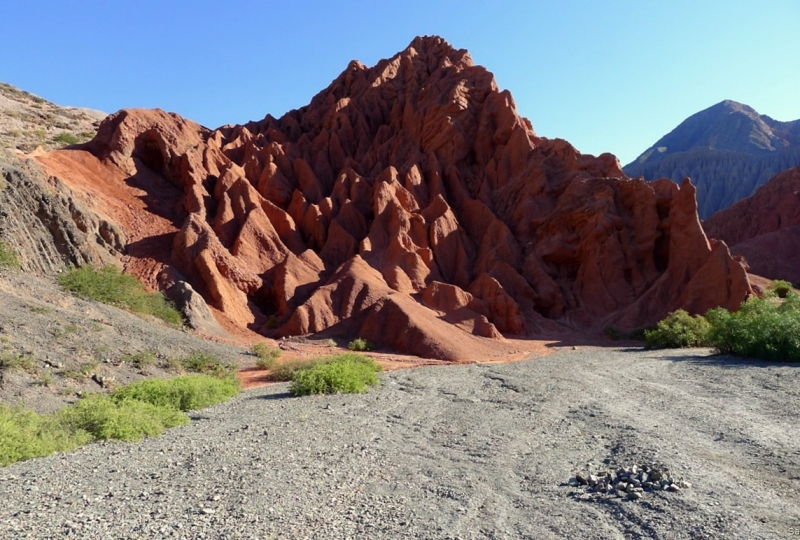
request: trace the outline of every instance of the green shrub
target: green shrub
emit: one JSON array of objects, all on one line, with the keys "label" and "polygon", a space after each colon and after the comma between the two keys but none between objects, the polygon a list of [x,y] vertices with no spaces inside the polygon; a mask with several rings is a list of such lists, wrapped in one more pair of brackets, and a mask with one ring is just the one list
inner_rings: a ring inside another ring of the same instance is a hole
[{"label": "green shrub", "polygon": [[311,359],[303,359],[291,360],[275,365],[272,369],[269,375],[269,379],[273,381],[280,382],[291,381],[296,372],[309,369],[325,361],[325,359],[319,358],[313,358]]},{"label": "green shrub", "polygon": [[647,348],[678,348],[703,346],[708,344],[708,334],[710,327],[708,321],[702,316],[692,316],[683,310],[677,310],[658,323],[655,330],[646,330],[644,334]]},{"label": "green shrub", "polygon": [[69,451],[90,442],[91,436],[88,432],[64,424],[54,415],[40,415],[34,412],[16,408],[12,408],[0,403],[0,467],[8,465],[17,461],[50,455],[56,452]]},{"label": "green shrub", "polygon": [[156,364],[157,360],[154,352],[145,350],[147,351],[142,351],[132,354],[122,354],[121,360],[132,365],[137,369],[141,370]]},{"label": "green shrub", "polygon": [[24,353],[15,353],[0,351],[0,370],[10,369],[8,370],[17,369],[21,369],[30,373],[35,371],[36,364],[32,356]]},{"label": "green shrub", "polygon": [[341,393],[357,393],[366,392],[370,386],[378,384],[377,372],[382,368],[372,360],[359,355],[349,354],[343,354],[320,362],[310,368],[301,370],[295,372],[292,379],[291,392],[296,396],[314,394]]},{"label": "green shrub", "polygon": [[225,401],[239,392],[238,380],[233,376],[221,378],[202,375],[192,375],[173,379],[144,381],[116,390],[107,396],[92,394],[54,414],[42,415],[0,404],[0,467],[20,460],[49,455],[58,451],[68,451],[95,440],[117,439],[127,441],[134,441],[160,435],[166,428],[187,424],[190,420],[182,411],[193,410]]},{"label": "green shrub", "polygon": [[137,400],[161,407],[166,407],[184,411],[200,409],[226,401],[239,393],[238,381],[235,376],[221,378],[204,375],[189,375],[168,379],[159,379],[142,381],[127,386],[111,393],[110,398],[115,402],[120,403],[130,400]]},{"label": "green shrub", "polygon": [[17,254],[7,242],[0,241],[0,268],[15,269],[20,269],[20,262]]},{"label": "green shrub", "polygon": [[761,298],[753,297],[745,301],[737,312],[732,313],[722,308],[712,310],[706,314],[711,326],[708,338],[710,344],[720,352],[734,355],[777,361],[800,361],[800,296],[790,290],[783,301],[773,298]]},{"label": "green shrub", "polygon": [[54,137],[53,140],[55,143],[67,145],[72,145],[81,142],[81,139],[73,134],[68,132],[62,132]]},{"label": "green shrub", "polygon": [[365,339],[361,338],[357,338],[348,344],[348,349],[352,351],[356,351],[360,352],[372,350],[372,345]]},{"label": "green shrub", "polygon": [[61,287],[82,297],[128,309],[134,312],[152,315],[174,325],[180,325],[183,317],[161,293],[148,293],[142,284],[133,277],[122,273],[117,267],[109,266],[98,269],[90,266],[86,266],[70,270],[60,275],[58,281]]},{"label": "green shrub", "polygon": [[138,441],[145,437],[154,437],[160,435],[166,428],[188,424],[190,419],[182,412],[174,408],[154,405],[143,401],[133,400],[116,400],[97,394],[93,394],[83,398],[73,405],[62,409],[59,414],[65,425],[77,430],[87,431],[96,440],[116,439],[126,441]]},{"label": "green shrub", "polygon": [[236,369],[236,364],[223,362],[211,354],[200,351],[194,351],[187,356],[179,360],[180,366],[185,370],[191,372],[212,375],[219,377],[225,377],[234,373]]},{"label": "green shrub", "polygon": [[771,284],[770,289],[775,294],[780,298],[785,299],[790,292],[793,292],[793,287],[791,283],[787,281],[783,280],[776,280]]},{"label": "green shrub", "polygon": [[268,370],[273,368],[277,359],[281,354],[281,350],[277,348],[270,348],[264,343],[259,343],[252,346],[251,353],[259,358],[255,365],[260,369]]}]

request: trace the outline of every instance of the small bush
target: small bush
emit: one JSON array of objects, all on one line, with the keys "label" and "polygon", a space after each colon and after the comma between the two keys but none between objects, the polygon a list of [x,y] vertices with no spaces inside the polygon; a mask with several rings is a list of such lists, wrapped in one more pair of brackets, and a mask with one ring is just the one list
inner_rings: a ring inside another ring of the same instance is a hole
[{"label": "small bush", "polygon": [[776,280],[770,285],[770,290],[780,298],[785,299],[790,292],[793,292],[793,287],[791,283],[787,281],[783,280]]},{"label": "small bush", "polygon": [[49,455],[55,452],[71,450],[94,440],[114,439],[132,441],[160,435],[166,428],[187,424],[190,420],[182,411],[197,409],[225,401],[239,392],[238,380],[232,375],[223,379],[202,375],[193,375],[167,380],[147,380],[119,389],[106,396],[92,394],[54,414],[42,415],[0,404],[0,467],[20,460]]},{"label": "small bush", "polygon": [[161,407],[167,407],[183,411],[196,410],[226,401],[239,393],[238,380],[233,376],[221,378],[204,375],[189,375],[170,379],[163,379],[147,380],[132,384],[111,393],[110,398],[119,404],[129,400],[137,400]]},{"label": "small bush", "polygon": [[7,242],[0,241],[0,268],[14,269],[16,270],[20,268],[20,262],[17,254]]},{"label": "small bush", "polygon": [[99,269],[89,266],[70,270],[60,275],[58,281],[62,288],[79,296],[100,302],[124,308],[134,312],[152,315],[161,319],[168,323],[176,326],[182,324],[182,317],[179,311],[160,293],[148,293],[142,284],[133,277],[122,273],[116,267],[108,266]]},{"label": "small bush", "polygon": [[197,373],[212,375],[219,377],[225,377],[234,373],[236,369],[235,364],[224,362],[212,355],[201,351],[195,351],[187,356],[179,360],[180,366],[187,371]]},{"label": "small bush", "polygon": [[63,424],[55,415],[40,415],[34,412],[16,408],[12,408],[0,403],[0,467],[8,465],[17,461],[50,455],[56,452],[69,451],[90,442],[91,436],[88,432]]},{"label": "small bush", "polygon": [[372,345],[365,339],[361,338],[357,338],[348,344],[348,349],[352,351],[363,352],[372,350]]},{"label": "small bush", "polygon": [[31,355],[22,353],[12,353],[2,351],[4,352],[0,352],[0,370],[6,370],[21,369],[30,373],[34,372],[36,367],[35,361]]},{"label": "small bush", "polygon": [[617,341],[623,338],[622,334],[618,328],[612,327],[606,327],[603,331],[605,335],[614,341]]},{"label": "small bush", "polygon": [[710,328],[708,321],[702,316],[692,316],[683,310],[677,310],[658,323],[656,329],[644,331],[647,348],[678,348],[703,346],[708,344],[708,335]]},{"label": "small bush", "polygon": [[73,145],[81,142],[81,139],[73,134],[68,132],[62,132],[54,137],[53,140],[56,144]]},{"label": "small bush", "polygon": [[318,363],[311,368],[300,370],[295,372],[292,379],[291,392],[296,396],[314,394],[341,393],[357,393],[366,392],[370,386],[379,384],[376,373],[382,369],[372,360],[359,355],[346,354],[334,357]]},{"label": "small bush", "polygon": [[269,379],[273,381],[280,382],[291,381],[296,372],[309,369],[325,361],[325,359],[319,358],[313,358],[311,359],[303,359],[291,360],[275,365],[272,369],[269,375]]},{"label": "small bush", "polygon": [[166,428],[188,424],[190,419],[179,410],[136,400],[115,400],[97,393],[83,398],[73,405],[62,409],[59,414],[64,424],[76,430],[86,431],[96,440],[116,439],[126,441],[138,441],[145,437],[154,437],[160,435]]},{"label": "small bush", "polygon": [[737,312],[732,313],[722,308],[713,309],[706,315],[712,327],[708,337],[709,341],[719,352],[774,361],[800,361],[800,296],[790,290],[783,301],[772,298],[761,298],[753,297],[745,301]]},{"label": "small bush", "polygon": [[264,343],[259,343],[252,346],[251,353],[259,358],[255,365],[260,369],[268,370],[273,368],[277,359],[281,354],[281,350],[277,348],[270,348]]},{"label": "small bush", "polygon": [[279,319],[277,315],[278,314],[273,314],[271,315],[270,315],[266,323],[266,327],[269,329],[274,329],[278,328],[279,324]]},{"label": "small bush", "polygon": [[147,368],[156,364],[157,360],[155,354],[151,351],[142,351],[132,354],[123,354],[121,358],[122,361],[130,364],[137,369],[142,370]]}]

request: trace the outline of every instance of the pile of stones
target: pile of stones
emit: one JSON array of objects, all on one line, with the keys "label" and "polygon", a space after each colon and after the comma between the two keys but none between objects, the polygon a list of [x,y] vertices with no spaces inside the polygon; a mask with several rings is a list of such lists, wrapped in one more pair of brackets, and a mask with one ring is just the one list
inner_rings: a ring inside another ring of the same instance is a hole
[{"label": "pile of stones", "polygon": [[658,491],[677,492],[691,487],[691,483],[681,479],[674,479],[667,468],[651,465],[632,465],[619,468],[614,471],[600,471],[595,473],[579,472],[568,482],[568,486],[579,489],[572,491],[569,495],[581,500],[587,501],[600,498],[624,498],[632,500],[637,500],[642,498],[646,492],[654,492]]}]

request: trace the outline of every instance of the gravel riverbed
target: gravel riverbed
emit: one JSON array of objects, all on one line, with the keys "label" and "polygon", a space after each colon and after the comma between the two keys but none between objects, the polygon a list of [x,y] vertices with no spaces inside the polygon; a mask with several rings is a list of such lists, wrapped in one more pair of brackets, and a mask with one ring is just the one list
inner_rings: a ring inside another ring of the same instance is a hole
[{"label": "gravel riverbed", "polygon": [[[652,351],[584,347],[520,363],[423,368],[383,374],[381,386],[367,394],[292,398],[285,383],[246,391],[233,401],[194,413],[191,424],[138,444],[106,443],[89,445],[76,452],[18,463],[0,470],[0,538],[406,538],[459,539],[580,538],[785,538],[800,535],[800,430],[800,367],[712,356],[708,350]],[[632,463],[658,463],[691,484],[691,489],[647,493],[639,500],[608,497],[583,500],[569,482],[579,471],[610,469]]]}]

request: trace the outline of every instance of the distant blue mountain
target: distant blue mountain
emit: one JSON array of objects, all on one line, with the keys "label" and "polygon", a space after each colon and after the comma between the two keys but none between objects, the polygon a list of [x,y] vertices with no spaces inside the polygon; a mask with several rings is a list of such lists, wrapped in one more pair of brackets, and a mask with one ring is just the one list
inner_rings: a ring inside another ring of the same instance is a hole
[{"label": "distant blue mountain", "polygon": [[800,120],[781,122],[759,113],[748,106],[728,99],[690,117],[623,168],[628,176],[653,180],[665,177],[677,182],[688,176],[697,187],[698,210],[701,218],[706,218],[718,211],[751,194],[779,172],[800,165]]}]

